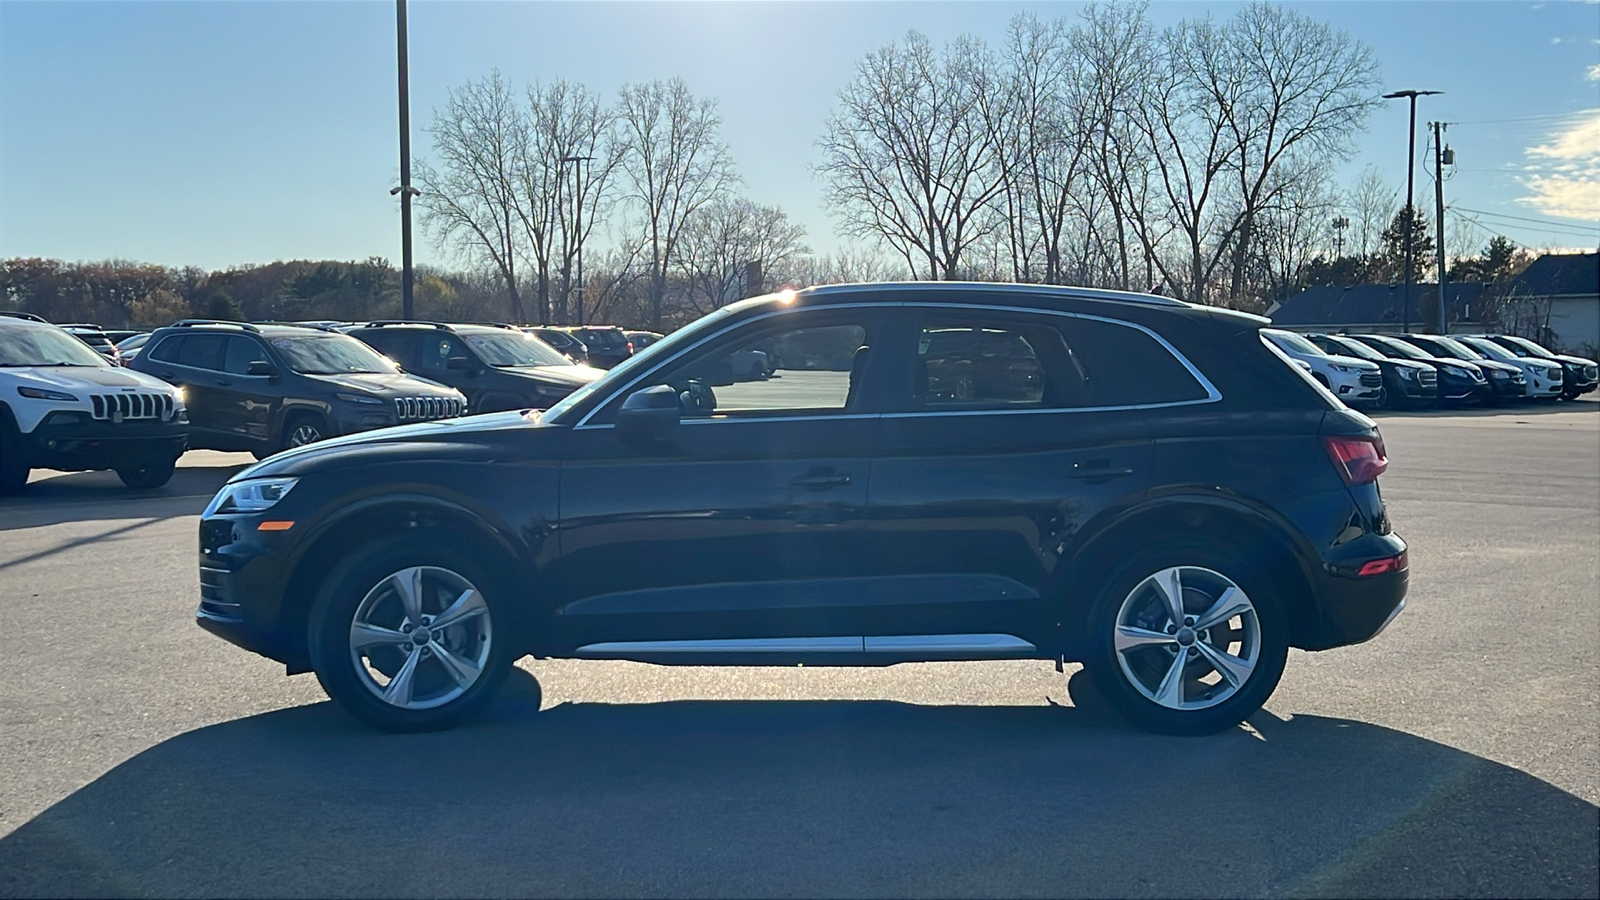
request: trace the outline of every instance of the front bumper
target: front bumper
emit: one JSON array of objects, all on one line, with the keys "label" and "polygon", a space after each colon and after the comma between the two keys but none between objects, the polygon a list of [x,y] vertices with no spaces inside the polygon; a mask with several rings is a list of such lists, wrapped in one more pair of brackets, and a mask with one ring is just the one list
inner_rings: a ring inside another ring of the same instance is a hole
[{"label": "front bumper", "polygon": [[116,423],[98,420],[86,420],[76,413],[65,416],[58,412],[51,414],[25,438],[29,462],[33,466],[71,471],[105,469],[175,459],[185,451],[188,438],[188,424],[181,421],[131,421]]},{"label": "front bumper", "polygon": [[288,567],[283,563],[296,543],[293,529],[282,532],[263,532],[257,529],[263,520],[294,519],[293,511],[276,507],[263,514],[216,514],[202,519],[199,526],[200,600],[195,616],[198,626],[248,650],[289,665],[304,664],[306,657],[305,636],[283,633],[281,607],[285,586],[282,581]]}]

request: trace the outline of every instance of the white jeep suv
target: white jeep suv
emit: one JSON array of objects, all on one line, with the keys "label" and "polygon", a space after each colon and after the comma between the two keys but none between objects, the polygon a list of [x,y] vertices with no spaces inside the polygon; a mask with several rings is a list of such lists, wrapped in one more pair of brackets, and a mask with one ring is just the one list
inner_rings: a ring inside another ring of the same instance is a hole
[{"label": "white jeep suv", "polygon": [[1384,394],[1381,368],[1375,363],[1349,356],[1330,355],[1301,335],[1286,331],[1265,328],[1259,333],[1291,358],[1306,363],[1314,379],[1347,404],[1377,406],[1383,404]]},{"label": "white jeep suv", "polygon": [[127,486],[138,488],[161,487],[171,478],[176,460],[186,449],[188,422],[182,391],[153,377],[115,366],[65,330],[28,314],[0,313],[0,494],[17,492],[26,484],[30,468],[51,468],[71,471],[113,469]]}]

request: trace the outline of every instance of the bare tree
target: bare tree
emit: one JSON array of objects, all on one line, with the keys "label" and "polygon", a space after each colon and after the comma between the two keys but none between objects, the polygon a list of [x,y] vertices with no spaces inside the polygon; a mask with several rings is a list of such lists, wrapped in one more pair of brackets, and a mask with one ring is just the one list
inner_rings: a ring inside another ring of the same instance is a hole
[{"label": "bare tree", "polygon": [[1344,196],[1344,208],[1349,211],[1355,241],[1351,254],[1369,257],[1378,251],[1382,233],[1400,207],[1398,189],[1385,183],[1377,168],[1369,164]]},{"label": "bare tree", "polygon": [[747,263],[761,263],[765,285],[784,281],[799,259],[810,251],[803,243],[805,230],[777,206],[760,206],[745,197],[719,199],[705,206],[691,218],[681,241],[677,268],[685,284],[684,305],[695,316],[703,315],[744,296]]},{"label": "bare tree", "polygon": [[1227,29],[1228,66],[1247,87],[1238,104],[1228,105],[1236,93],[1231,85],[1217,95],[1238,162],[1234,169],[1240,212],[1233,244],[1234,266],[1229,297],[1242,296],[1245,262],[1249,257],[1254,226],[1261,208],[1274,202],[1273,188],[1291,184],[1297,179],[1275,177],[1282,168],[1294,168],[1293,155],[1322,166],[1347,157],[1355,134],[1377,102],[1378,70],[1369,47],[1294,9],[1257,2],[1240,10]]},{"label": "bare tree", "polygon": [[415,181],[422,193],[419,198],[423,223],[433,229],[441,249],[452,245],[472,259],[490,263],[506,285],[512,321],[525,321],[517,274],[518,259],[526,253],[519,235],[519,167],[529,144],[528,123],[510,86],[496,70],[483,80],[449,91],[444,111],[436,111],[429,129],[438,166],[417,160]]},{"label": "bare tree", "polygon": [[622,166],[631,187],[631,198],[641,211],[650,278],[648,287],[649,319],[652,328],[660,330],[668,275],[675,261],[684,229],[696,212],[728,191],[737,180],[732,161],[719,135],[721,122],[714,100],[695,100],[682,79],[626,86],[621,93],[619,118],[629,144]]},{"label": "bare tree", "polygon": [[911,31],[902,44],[891,44],[866,56],[858,65],[855,77],[840,93],[841,108],[829,118],[819,143],[824,159],[816,171],[825,179],[825,197],[847,235],[883,242],[905,261],[911,273],[933,279],[955,279],[965,251],[988,231],[987,207],[1004,187],[995,162],[997,135],[985,122],[980,105],[992,76],[992,61],[976,39],[960,37],[937,54],[925,36]]}]

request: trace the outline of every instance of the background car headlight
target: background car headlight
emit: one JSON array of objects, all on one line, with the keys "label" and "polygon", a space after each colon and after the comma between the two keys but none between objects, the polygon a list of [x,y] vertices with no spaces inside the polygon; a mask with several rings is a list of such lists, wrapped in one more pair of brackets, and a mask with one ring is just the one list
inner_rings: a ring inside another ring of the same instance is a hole
[{"label": "background car headlight", "polygon": [[384,401],[376,397],[362,394],[341,392],[335,394],[336,399],[346,402],[367,405],[383,405]]},{"label": "background car headlight", "polygon": [[1342,373],[1353,373],[1358,371],[1355,367],[1339,364],[1332,364],[1331,367],[1334,371]]},{"label": "background car headlight", "polygon": [[290,477],[254,479],[226,485],[214,498],[205,511],[205,515],[221,512],[259,512],[272,507],[290,492],[299,479]]},{"label": "background car headlight", "polygon": [[18,393],[22,396],[27,398],[63,402],[76,402],[78,398],[71,394],[59,391],[28,387],[18,387]]},{"label": "background car headlight", "polygon": [[1408,380],[1415,380],[1418,376],[1418,371],[1410,368],[1400,368],[1398,371],[1401,377]]},{"label": "background car headlight", "polygon": [[1502,370],[1491,370],[1491,377],[1498,379],[1504,379],[1508,377],[1508,373]]}]

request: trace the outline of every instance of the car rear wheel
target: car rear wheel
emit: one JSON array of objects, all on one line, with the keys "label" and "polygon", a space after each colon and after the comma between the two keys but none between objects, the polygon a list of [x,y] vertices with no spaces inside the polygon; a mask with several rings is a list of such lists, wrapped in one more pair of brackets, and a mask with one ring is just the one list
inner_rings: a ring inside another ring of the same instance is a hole
[{"label": "car rear wheel", "polygon": [[1260,566],[1248,552],[1223,552],[1211,547],[1185,544],[1138,554],[1106,579],[1089,618],[1094,650],[1085,666],[1104,696],[1119,713],[1142,727],[1167,734],[1206,734],[1232,727],[1260,709],[1279,681],[1287,657],[1287,624],[1271,580],[1252,576]]},{"label": "car rear wheel", "polygon": [[152,489],[161,487],[167,484],[174,474],[177,457],[143,463],[142,465],[117,467],[115,470],[118,476],[127,487],[137,489]]},{"label": "car rear wheel", "polygon": [[434,541],[411,540],[372,546],[353,555],[331,575],[311,612],[309,642],[314,671],[326,692],[352,715],[377,728],[398,733],[449,728],[490,700],[503,683],[513,662],[509,649],[513,641],[496,593],[485,588],[492,582],[489,571],[472,558]]}]

